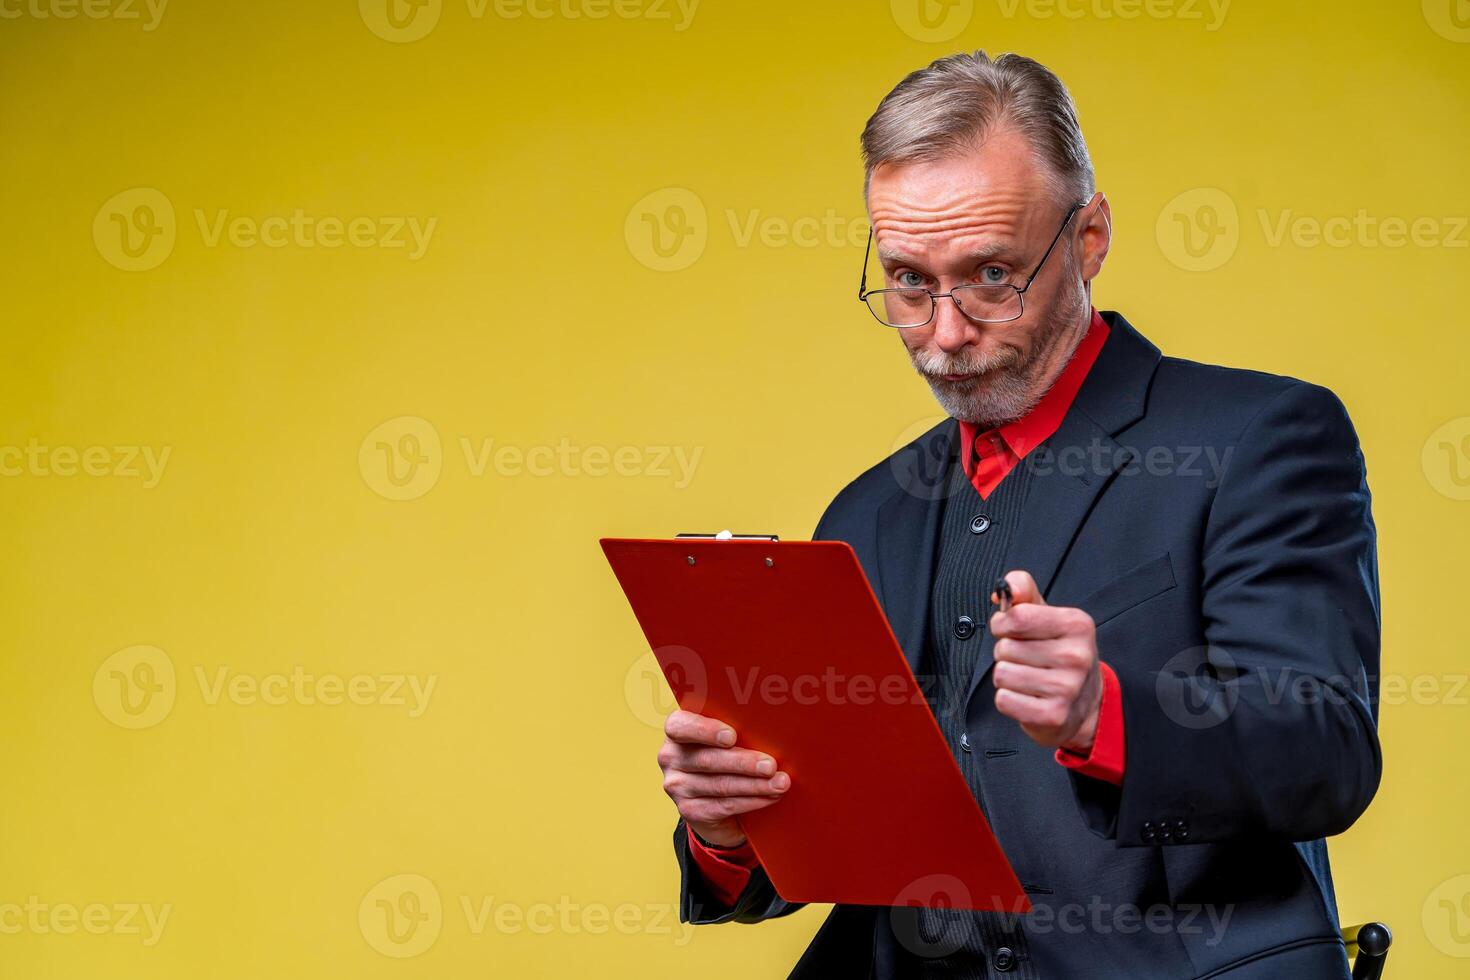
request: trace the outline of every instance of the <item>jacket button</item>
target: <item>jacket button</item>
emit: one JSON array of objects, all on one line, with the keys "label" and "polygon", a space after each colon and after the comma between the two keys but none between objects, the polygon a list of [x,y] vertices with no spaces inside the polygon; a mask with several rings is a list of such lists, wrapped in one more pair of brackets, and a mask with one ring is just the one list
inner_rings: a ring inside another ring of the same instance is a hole
[{"label": "jacket button", "polygon": [[1156,838],[1156,834],[1154,824],[1150,821],[1145,821],[1141,829],[1141,839],[1146,843],[1152,843]]},{"label": "jacket button", "polygon": [[961,615],[956,621],[954,625],[954,633],[957,638],[961,640],[966,640],[970,638],[974,635],[976,629],[974,620],[970,617]]},{"label": "jacket button", "polygon": [[1176,820],[1174,829],[1175,837],[1181,842],[1187,840],[1189,835],[1189,830],[1187,821],[1181,820]]},{"label": "jacket button", "polygon": [[1008,972],[1013,969],[1016,964],[1016,958],[1014,952],[1008,947],[1002,946],[996,950],[994,958],[994,965],[996,970],[1000,972]]},{"label": "jacket button", "polygon": [[971,744],[967,732],[961,734],[960,741],[960,745],[962,750],[967,753],[971,752],[972,750]]},{"label": "jacket button", "polygon": [[988,516],[981,514],[974,517],[971,522],[970,529],[974,534],[981,534],[988,530],[991,525],[991,521]]}]

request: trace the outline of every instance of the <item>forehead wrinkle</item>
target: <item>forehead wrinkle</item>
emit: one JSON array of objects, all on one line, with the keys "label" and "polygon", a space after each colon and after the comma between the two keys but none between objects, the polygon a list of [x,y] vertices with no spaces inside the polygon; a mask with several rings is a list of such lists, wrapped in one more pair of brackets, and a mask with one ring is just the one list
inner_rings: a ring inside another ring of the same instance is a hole
[{"label": "forehead wrinkle", "polygon": [[[955,257],[955,261],[961,264],[975,264],[996,259],[1015,261],[1020,255],[1010,243],[1000,241],[989,241],[976,246]],[[911,251],[898,247],[881,246],[876,250],[879,261],[885,264],[908,262],[922,265],[922,260],[917,251]]]},{"label": "forehead wrinkle", "polygon": [[969,213],[918,214],[906,213],[902,216],[882,210],[875,212],[873,226],[879,259],[888,262],[917,256],[928,249],[947,245],[966,250],[961,260],[976,261],[1002,256],[1014,257],[1026,210],[1021,200],[1013,202],[989,202]]}]

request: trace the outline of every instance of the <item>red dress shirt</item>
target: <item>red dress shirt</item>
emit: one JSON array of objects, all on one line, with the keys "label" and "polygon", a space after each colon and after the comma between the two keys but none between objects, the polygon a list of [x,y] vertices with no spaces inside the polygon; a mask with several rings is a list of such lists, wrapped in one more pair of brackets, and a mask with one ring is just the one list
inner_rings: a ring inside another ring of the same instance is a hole
[{"label": "red dress shirt", "polygon": [[[1058,429],[1110,332],[1108,326],[1094,308],[1088,330],[1058,378],[1036,406],[1023,418],[1002,426],[981,431],[972,423],[959,421],[963,469],[984,500],[1016,465]],[[1122,785],[1125,758],[1124,725],[1119,679],[1106,663],[1099,663],[1103,690],[1098,722],[1091,750],[1086,756],[1059,748],[1055,754],[1056,762],[1080,774]],[[690,852],[716,898],[728,906],[737,900],[759,860],[748,842],[734,848],[717,848],[703,843],[696,835],[689,833]]]}]

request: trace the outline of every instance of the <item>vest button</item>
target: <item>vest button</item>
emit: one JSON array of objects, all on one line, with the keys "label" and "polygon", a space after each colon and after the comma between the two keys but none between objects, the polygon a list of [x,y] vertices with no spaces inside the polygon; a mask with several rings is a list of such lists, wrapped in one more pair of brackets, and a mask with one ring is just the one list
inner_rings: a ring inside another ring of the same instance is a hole
[{"label": "vest button", "polygon": [[986,515],[982,514],[974,517],[970,525],[970,530],[975,534],[981,534],[988,530],[991,525],[991,519]]},{"label": "vest button", "polygon": [[956,621],[954,625],[954,633],[957,638],[961,640],[967,640],[974,635],[976,629],[974,621],[971,617],[962,615]]},{"label": "vest button", "polygon": [[996,950],[994,958],[994,965],[996,970],[1000,972],[1008,972],[1014,968],[1016,964],[1016,958],[1014,952],[1008,947],[1002,946]]}]

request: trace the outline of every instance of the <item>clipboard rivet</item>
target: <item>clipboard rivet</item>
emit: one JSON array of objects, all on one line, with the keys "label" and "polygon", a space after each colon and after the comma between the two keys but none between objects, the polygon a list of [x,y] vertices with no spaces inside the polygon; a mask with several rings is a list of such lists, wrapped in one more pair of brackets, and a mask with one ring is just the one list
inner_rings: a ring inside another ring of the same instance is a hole
[{"label": "clipboard rivet", "polygon": [[695,564],[695,557],[692,555],[687,555],[687,563],[691,566]]},{"label": "clipboard rivet", "polygon": [[766,567],[773,567],[774,563],[773,559],[770,557],[766,557],[764,560]]}]

